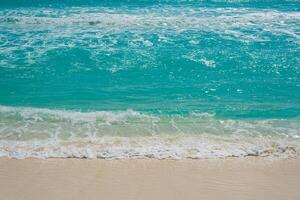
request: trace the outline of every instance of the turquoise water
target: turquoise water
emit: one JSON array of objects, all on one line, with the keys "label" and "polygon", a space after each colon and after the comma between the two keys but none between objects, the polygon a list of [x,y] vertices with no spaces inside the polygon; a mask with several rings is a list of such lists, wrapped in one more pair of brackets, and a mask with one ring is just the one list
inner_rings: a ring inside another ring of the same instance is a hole
[{"label": "turquoise water", "polygon": [[142,1],[120,0],[116,1],[84,0],[15,0],[0,2],[0,155],[15,157],[70,157],[115,158],[198,158],[254,155],[296,157],[300,154],[300,2],[296,0],[281,1],[275,0],[214,0],[210,1],[194,0],[190,1],[180,0]]}]

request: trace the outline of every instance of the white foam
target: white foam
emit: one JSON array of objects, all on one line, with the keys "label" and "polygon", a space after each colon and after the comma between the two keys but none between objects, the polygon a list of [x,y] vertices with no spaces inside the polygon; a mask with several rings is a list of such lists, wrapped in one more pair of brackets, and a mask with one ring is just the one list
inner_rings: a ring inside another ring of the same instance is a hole
[{"label": "white foam", "polygon": [[229,119],[219,119],[210,113],[197,113],[193,112],[187,115],[155,115],[148,113],[143,113],[131,110],[123,111],[95,111],[87,112],[56,110],[33,108],[12,107],[0,106],[0,118],[3,123],[0,123],[0,139],[16,139],[23,140],[27,139],[70,138],[100,137],[104,135],[129,136],[148,135],[175,134],[182,134],[195,135],[208,134],[217,135],[221,134],[228,135],[267,136],[276,136],[292,138],[299,136],[300,122],[298,118],[294,119],[251,119],[247,120]]},{"label": "white foam", "polygon": [[[34,48],[27,60],[28,65],[33,64],[36,59],[42,59],[46,52],[59,48],[69,48],[78,45],[87,49],[93,49],[91,52],[91,58],[97,58],[97,52],[108,52],[116,50],[115,44],[116,39],[123,40],[127,38],[111,38],[110,42],[104,42],[103,39],[109,35],[116,37],[126,33],[133,33],[127,36],[131,42],[129,46],[133,48],[141,45],[135,42],[145,34],[151,35],[155,35],[159,32],[165,39],[159,41],[164,42],[172,41],[177,36],[181,37],[183,32],[190,31],[197,31],[200,35],[209,32],[217,35],[227,40],[241,41],[246,43],[258,41],[270,41],[272,36],[281,36],[288,37],[290,42],[299,43],[300,39],[299,32],[300,12],[294,11],[281,11],[274,9],[228,8],[199,8],[186,6],[179,9],[168,6],[162,7],[152,7],[136,9],[122,8],[87,7],[83,8],[70,8],[66,10],[50,8],[10,9],[0,11],[0,28],[4,30],[0,37],[4,44],[0,46],[0,53],[6,58],[0,62],[7,64],[0,67],[13,67],[17,59],[23,59],[23,56],[19,57],[14,57],[14,50],[27,52],[27,47]],[[151,47],[154,43],[147,39],[143,39],[142,45]],[[9,38],[9,34],[14,35],[18,34],[19,40],[13,40]],[[139,50],[141,55],[147,56],[147,49],[143,52],[140,47]],[[95,44],[89,40],[103,41]],[[197,40],[191,40],[191,44],[196,44]]]},{"label": "white foam", "polygon": [[95,122],[101,118],[107,124],[119,121],[123,121],[131,117],[134,118],[149,118],[152,116],[143,114],[132,110],[122,111],[100,111],[84,112],[74,111],[45,109],[41,108],[23,107],[18,107],[0,106],[0,113],[16,114],[20,115],[23,119],[27,119],[37,121],[42,120],[42,117],[46,115],[47,116],[58,119],[69,119],[75,122],[85,121],[86,122]]},{"label": "white foam", "polygon": [[269,119],[247,120],[219,119],[210,113],[192,113],[186,116],[182,115],[163,116],[146,114],[130,110],[126,111],[106,111],[88,112],[70,111],[30,108],[0,106],[0,156],[17,157],[15,158],[32,157],[46,158],[51,157],[107,158],[111,159],[118,158],[170,158],[174,159],[185,158],[209,158],[235,156],[240,157],[252,155],[258,156],[293,157],[299,157],[299,137],[300,123],[299,119]]},{"label": "white foam", "polygon": [[196,136],[179,136],[152,136],[148,137],[104,137],[93,140],[53,141],[19,142],[15,141],[0,141],[0,156],[4,156],[14,158],[26,158],[30,157],[41,158],[67,158],[71,157],[78,158],[87,158],[94,159],[98,158],[105,159],[134,159],[145,158],[168,159],[180,159],[191,158],[195,159],[212,158],[239,157],[254,156],[283,158],[296,157],[300,157],[300,146],[299,142],[291,141],[268,139],[246,138],[232,138]]}]

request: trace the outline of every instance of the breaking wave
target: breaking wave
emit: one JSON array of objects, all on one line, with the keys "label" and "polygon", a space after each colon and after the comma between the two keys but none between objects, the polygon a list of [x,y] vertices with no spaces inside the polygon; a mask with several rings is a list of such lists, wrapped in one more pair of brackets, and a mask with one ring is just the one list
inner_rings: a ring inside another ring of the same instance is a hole
[{"label": "breaking wave", "polygon": [[0,106],[0,155],[18,158],[31,157],[45,158],[52,157],[104,158],[110,159],[155,158],[170,158],[174,159],[185,158],[207,158],[257,156],[286,157],[298,157],[300,152],[300,123],[299,119],[264,119],[251,120],[219,119],[214,114],[206,113],[192,113],[186,116],[174,115],[167,116],[142,113],[133,110],[113,112],[109,111],[86,112],[14,107]]}]

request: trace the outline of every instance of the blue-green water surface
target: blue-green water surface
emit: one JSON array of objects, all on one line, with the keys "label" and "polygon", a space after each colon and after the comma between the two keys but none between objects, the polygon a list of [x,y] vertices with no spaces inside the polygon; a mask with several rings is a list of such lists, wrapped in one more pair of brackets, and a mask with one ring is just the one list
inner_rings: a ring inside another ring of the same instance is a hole
[{"label": "blue-green water surface", "polygon": [[[171,134],[176,133],[198,135],[204,134],[255,135],[273,135],[296,138],[300,136],[300,2],[296,0],[194,0],[190,1],[182,0],[112,0],[108,1],[92,0],[11,0],[13,1],[0,1],[0,140],[23,140],[52,138],[58,134],[62,138],[68,138],[76,132],[75,136],[101,137],[105,135],[132,135],[158,135],[162,133]],[[82,119],[79,123],[76,118]],[[102,123],[106,124],[104,129]]]}]

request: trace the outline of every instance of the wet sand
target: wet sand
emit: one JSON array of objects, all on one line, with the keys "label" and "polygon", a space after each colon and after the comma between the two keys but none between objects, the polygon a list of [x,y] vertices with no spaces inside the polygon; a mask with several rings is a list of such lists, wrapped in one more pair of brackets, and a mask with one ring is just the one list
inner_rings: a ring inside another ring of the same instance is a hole
[{"label": "wet sand", "polygon": [[101,199],[110,200],[146,200],[150,199],[165,200],[216,199],[245,200],[249,199],[300,200],[300,159],[284,159],[274,160],[258,158],[241,158],[206,160],[113,160],[61,159],[28,159],[18,160],[6,158],[0,158],[0,199],[7,200],[75,200],[97,200]]}]

